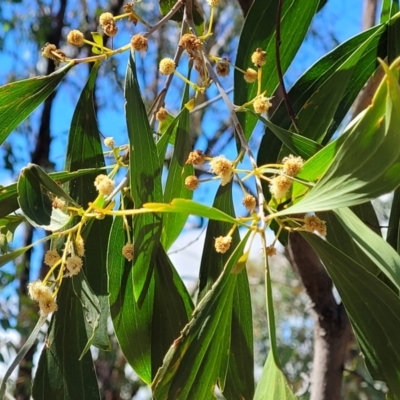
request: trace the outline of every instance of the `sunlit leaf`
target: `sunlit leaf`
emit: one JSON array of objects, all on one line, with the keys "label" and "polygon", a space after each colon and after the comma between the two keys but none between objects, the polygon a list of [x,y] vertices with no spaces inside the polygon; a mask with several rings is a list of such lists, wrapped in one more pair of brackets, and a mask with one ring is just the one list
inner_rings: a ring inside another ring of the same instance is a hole
[{"label": "sunlit leaf", "polygon": [[154,399],[178,398],[193,398],[210,399],[214,398],[213,390],[218,378],[225,380],[222,366],[225,365],[231,338],[232,303],[237,275],[230,273],[242,255],[248,234],[234,252],[227,263],[223,273],[213,287],[196,307],[192,319],[175,341],[165,357],[163,365],[159,370],[152,384]]},{"label": "sunlit leaf", "polygon": [[69,64],[48,76],[37,77],[10,83],[0,87],[0,119],[2,122],[0,128],[0,144],[2,144],[10,133],[36,109],[55,89],[60,82],[71,68],[74,64]]},{"label": "sunlit leaf", "polygon": [[[136,64],[131,54],[126,72],[125,93],[126,101],[125,105],[128,133],[130,146],[129,171],[130,194],[134,200],[136,208],[140,208],[144,202],[162,201],[161,172],[157,150],[142,99],[136,73]],[[155,256],[161,233],[161,217],[156,214],[144,214],[136,217],[133,232],[135,239],[134,246],[133,275],[135,299],[139,301],[139,307],[144,299],[150,282],[154,265],[152,261]]]},{"label": "sunlit leaf", "polygon": [[[261,87],[270,96],[274,93],[279,83],[275,51],[276,43],[276,19],[278,8],[278,2],[274,0],[255,0],[246,18],[240,38],[237,56],[235,65],[244,70],[255,65],[251,65],[251,55],[258,47],[267,52],[267,64],[263,68],[262,82]],[[319,4],[319,0],[291,0],[283,2],[282,18],[280,23],[281,27],[281,37],[282,45],[280,51],[281,64],[284,73],[292,61],[308,30],[310,24]],[[242,72],[235,70],[234,77],[234,103],[239,106],[253,99],[257,93],[257,83],[249,84],[244,81]],[[249,138],[258,120],[253,115],[240,113],[238,116],[247,138]]]}]

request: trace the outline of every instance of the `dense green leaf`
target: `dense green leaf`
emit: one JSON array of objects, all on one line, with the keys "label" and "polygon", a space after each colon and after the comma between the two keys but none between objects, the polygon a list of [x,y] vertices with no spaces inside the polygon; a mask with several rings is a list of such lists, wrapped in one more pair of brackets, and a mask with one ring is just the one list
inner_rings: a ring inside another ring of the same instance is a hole
[{"label": "dense green leaf", "polygon": [[[19,208],[18,200],[17,183],[15,183],[5,187],[0,186],[0,218],[5,216],[15,211]],[[49,173],[49,177],[55,181],[59,183],[64,183],[76,178],[89,174],[97,174],[102,172],[102,168],[89,168],[71,172],[65,171]]]},{"label": "dense green leaf", "polygon": [[155,267],[148,288],[147,294],[140,308],[135,300],[133,290],[133,275],[132,264],[123,257],[121,250],[126,241],[122,218],[115,218],[110,235],[108,250],[108,261],[111,316],[119,343],[126,358],[139,377],[147,383],[151,382],[162,362],[163,357],[174,340],[187,322],[193,307],[189,296],[181,280],[169,260],[162,247],[158,247],[158,253],[155,260]]},{"label": "dense green leaf", "polygon": [[143,204],[143,208],[149,210],[156,212],[171,212],[176,213],[191,214],[214,220],[229,222],[235,224],[245,226],[247,225],[234,218],[215,208],[207,206],[203,204],[196,202],[192,200],[182,199],[173,199],[169,204],[165,203],[147,203]]},{"label": "dense green leaf", "polygon": [[23,121],[51,94],[73,65],[69,64],[48,76],[37,77],[10,83],[0,87],[0,119],[2,122],[0,128],[0,144],[2,144],[10,133]]},{"label": "dense green leaf", "polygon": [[[235,65],[244,70],[251,66],[251,55],[258,47],[266,51],[268,56],[267,65],[263,67],[262,84],[262,90],[267,90],[267,95],[272,96],[279,84],[275,51],[276,45],[276,24],[278,5],[277,0],[255,0],[246,18],[240,38],[237,56]],[[281,23],[281,42],[280,55],[283,74],[292,61],[307,31],[319,4],[319,0],[291,0],[283,2]],[[234,103],[239,106],[253,99],[257,93],[257,84],[249,84],[244,81],[242,72],[235,70],[234,79]],[[253,115],[240,113],[238,116],[247,138],[249,138],[258,120]]]},{"label": "dense green leaf", "polygon": [[[135,208],[140,208],[144,203],[163,200],[161,181],[161,171],[155,143],[153,137],[153,133],[150,127],[137,80],[136,65],[131,54],[126,72],[125,93],[126,102],[125,107],[130,148],[129,167],[129,173],[130,193],[135,203]],[[156,214],[144,214],[136,217],[133,229],[133,235],[135,239],[134,246],[133,273],[133,284],[135,299],[139,301],[139,307],[144,299],[150,282],[154,266],[153,261],[157,251],[157,247],[160,239],[162,222],[160,216]]]},{"label": "dense green leaf", "polygon": [[[187,157],[191,150],[191,146],[189,110],[185,106],[188,100],[189,92],[189,88],[187,84],[186,86],[181,104],[182,111],[179,116],[179,121],[176,128],[174,150],[169,167],[167,180],[164,192],[164,201],[167,202],[171,201],[175,198],[180,198],[191,199],[193,196],[193,191],[185,188],[185,178],[190,175],[193,175],[194,171],[193,165],[186,164]],[[187,215],[178,213],[169,213],[163,216],[163,222],[161,238],[161,242],[166,251],[167,251],[180,234],[187,220]]]},{"label": "dense green leaf", "polygon": [[386,77],[380,86],[371,105],[346,138],[335,157],[334,161],[321,179],[311,191],[301,200],[293,206],[279,212],[279,215],[334,209],[363,203],[395,189],[400,183],[400,150],[398,146],[399,138],[398,127],[400,123],[400,89],[397,82],[398,71],[393,73],[397,67],[394,63],[390,69],[386,68]]},{"label": "dense green leaf", "polygon": [[261,377],[257,386],[255,395],[253,400],[296,400],[297,398],[293,393],[288,383],[286,378],[278,366],[276,366],[273,356],[271,351],[270,351],[266,360]]},{"label": "dense green leaf", "polygon": [[33,173],[29,167],[27,167],[22,169],[18,181],[18,201],[24,215],[38,225],[49,225],[51,220],[52,208],[52,202],[48,194],[44,190],[40,182]]},{"label": "dense green leaf", "polygon": [[[348,87],[334,117],[328,132],[324,139],[324,145],[328,142],[350,108],[362,88],[377,66],[377,57],[385,58],[387,51],[387,25],[381,25],[361,33],[345,42],[323,57],[314,64],[309,70],[305,72],[290,90],[289,94],[295,114],[299,112],[313,95],[328,80],[334,75],[340,73],[340,69],[358,48],[364,44],[372,36],[373,40],[359,61],[352,76],[351,84]],[[258,157],[258,163],[261,165],[269,163],[274,163],[278,160],[282,145],[281,141],[267,128],[265,134],[261,142]],[[281,127],[287,129],[291,126],[291,121],[288,115],[284,104],[282,102],[271,118],[272,122]],[[265,185],[265,193],[268,198],[269,193]]]},{"label": "dense green leaf", "polygon": [[304,237],[312,246],[322,260],[340,295],[350,319],[358,341],[366,359],[368,369],[374,379],[385,381],[392,393],[393,399],[397,399],[400,392],[400,337],[399,333],[400,319],[400,299],[380,280],[355,261],[327,242],[321,239],[316,235],[303,233]]},{"label": "dense green leaf", "polygon": [[274,133],[279,140],[294,154],[302,157],[307,160],[320,150],[321,150],[322,146],[318,143],[313,140],[282,128],[276,125],[272,122],[256,114],[259,120]]},{"label": "dense green leaf", "polygon": [[214,398],[213,390],[218,378],[224,382],[225,378],[222,366],[226,364],[231,337],[232,304],[237,275],[230,273],[239,261],[248,237],[248,234],[233,253],[226,265],[223,273],[213,287],[196,307],[192,319],[182,332],[180,337],[176,340],[165,357],[163,366],[159,370],[152,384],[154,399],[174,398],[189,399],[195,398],[208,399]]},{"label": "dense green leaf", "polygon": [[99,391],[93,363],[90,352],[85,354],[81,360],[79,359],[88,339],[84,323],[84,316],[81,303],[73,293],[72,280],[67,278],[63,282],[57,297],[58,309],[53,315],[50,325],[47,340],[40,357],[32,389],[33,400],[46,400],[50,399],[59,400],[93,400],[100,399]]},{"label": "dense green leaf", "polygon": [[[230,354],[225,386],[222,391],[226,398],[252,398],[254,390],[253,364],[254,366],[253,354],[252,313],[248,278],[245,267],[238,275],[233,300]],[[200,276],[198,302],[204,297],[218,279],[235,248],[241,242],[237,229],[232,236],[231,248],[224,254],[217,254],[214,247],[215,237],[226,236],[232,227],[231,223],[210,220],[208,224],[200,267]],[[234,216],[234,208],[232,196],[232,184],[219,187],[214,201],[213,207]]]}]

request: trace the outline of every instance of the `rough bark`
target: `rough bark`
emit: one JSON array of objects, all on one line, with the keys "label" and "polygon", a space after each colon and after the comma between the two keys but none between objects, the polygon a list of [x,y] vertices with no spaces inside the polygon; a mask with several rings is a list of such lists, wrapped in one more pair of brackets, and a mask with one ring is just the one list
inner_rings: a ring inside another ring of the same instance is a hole
[{"label": "rough bark", "polygon": [[342,303],[338,304],[332,292],[333,285],[331,280],[313,249],[303,238],[299,233],[293,232],[289,237],[289,252],[292,264],[300,276],[307,293],[311,301],[311,314],[314,320],[314,354],[311,378],[311,400],[341,400],[342,375],[346,354],[347,345],[351,337],[351,330],[349,321]]}]

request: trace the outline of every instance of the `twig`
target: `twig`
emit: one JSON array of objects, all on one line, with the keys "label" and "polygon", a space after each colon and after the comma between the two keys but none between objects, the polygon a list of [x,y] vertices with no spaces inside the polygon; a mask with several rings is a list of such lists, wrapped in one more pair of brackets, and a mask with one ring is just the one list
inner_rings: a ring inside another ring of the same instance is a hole
[{"label": "twig", "polygon": [[283,0],[279,0],[278,5],[276,25],[276,62],[278,75],[280,84],[282,91],[283,99],[288,113],[293,125],[298,133],[299,131],[296,121],[296,116],[291,106],[289,99],[288,94],[285,87],[283,76],[280,56],[281,34],[281,16],[282,12]]}]

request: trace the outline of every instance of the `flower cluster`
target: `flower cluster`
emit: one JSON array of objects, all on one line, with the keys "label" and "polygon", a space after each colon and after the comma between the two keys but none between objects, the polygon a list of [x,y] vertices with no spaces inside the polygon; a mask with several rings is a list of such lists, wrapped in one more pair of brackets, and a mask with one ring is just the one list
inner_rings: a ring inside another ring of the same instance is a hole
[{"label": "flower cluster", "polygon": [[114,187],[115,184],[113,180],[108,177],[107,175],[101,174],[97,176],[95,180],[94,185],[99,193],[105,196],[108,196],[113,191]]},{"label": "flower cluster", "polygon": [[67,40],[70,44],[78,47],[82,47],[84,44],[84,36],[82,32],[78,30],[73,30],[69,32],[67,36]]},{"label": "flower cluster", "polygon": [[215,239],[215,245],[214,243],[215,249],[218,253],[226,253],[229,249],[231,245],[232,239],[232,237],[228,235],[229,236],[221,236]]},{"label": "flower cluster", "polygon": [[38,281],[32,282],[28,285],[28,293],[32,300],[37,301],[40,309],[40,313],[45,316],[57,310],[57,305],[54,298],[53,294],[50,288],[45,284],[39,280]]},{"label": "flower cluster", "polygon": [[174,73],[176,66],[174,61],[170,58],[165,58],[161,60],[159,66],[159,70],[162,75],[169,75],[173,73]]},{"label": "flower cluster", "polygon": [[142,35],[138,34],[136,35],[134,35],[131,40],[131,46],[134,51],[138,51],[143,52],[147,51],[148,47],[148,42],[147,38]]},{"label": "flower cluster", "polygon": [[115,20],[112,14],[108,12],[107,12],[100,14],[99,22],[104,32],[107,36],[112,37],[116,35],[118,31],[118,28],[115,23]]},{"label": "flower cluster", "polygon": [[321,236],[325,237],[327,233],[326,224],[327,223],[314,215],[306,215],[304,219],[304,224],[302,228],[306,231],[311,232],[316,232],[320,234]]},{"label": "flower cluster", "polygon": [[221,179],[221,185],[224,186],[229,183],[232,179],[234,170],[234,167],[232,162],[225,158],[225,156],[221,155],[222,156],[214,157],[210,162],[210,171],[216,175]]},{"label": "flower cluster", "polygon": [[131,243],[127,243],[123,246],[122,250],[122,254],[128,261],[132,261],[133,260],[134,252],[134,245]]}]

